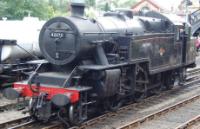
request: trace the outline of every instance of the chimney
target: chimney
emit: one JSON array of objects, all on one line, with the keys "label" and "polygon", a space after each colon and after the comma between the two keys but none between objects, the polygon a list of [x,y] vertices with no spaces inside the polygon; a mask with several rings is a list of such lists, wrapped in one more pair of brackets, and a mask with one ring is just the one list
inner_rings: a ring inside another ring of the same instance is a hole
[{"label": "chimney", "polygon": [[72,16],[83,17],[84,16],[85,2],[84,0],[71,0],[70,4],[71,2],[71,14]]}]

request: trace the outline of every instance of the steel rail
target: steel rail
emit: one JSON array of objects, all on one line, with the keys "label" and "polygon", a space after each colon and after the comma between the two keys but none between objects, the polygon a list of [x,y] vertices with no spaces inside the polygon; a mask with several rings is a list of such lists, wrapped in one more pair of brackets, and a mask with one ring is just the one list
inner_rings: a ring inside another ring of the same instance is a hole
[{"label": "steel rail", "polygon": [[11,125],[18,125],[28,122],[30,118],[30,116],[27,116],[25,117],[13,120],[0,124],[0,129],[10,128],[8,127]]},{"label": "steel rail", "polygon": [[196,95],[190,98],[177,103],[171,106],[165,108],[156,112],[146,116],[142,118],[136,120],[120,127],[116,129],[130,129],[135,128],[145,123],[146,122],[154,119],[161,116],[162,115],[175,110],[186,105],[187,104],[191,103],[199,99],[200,99],[200,94],[198,95]]},{"label": "steel rail", "polygon": [[188,129],[195,124],[199,122],[200,122],[200,115],[199,115],[195,117],[186,122],[179,126],[174,129]]}]

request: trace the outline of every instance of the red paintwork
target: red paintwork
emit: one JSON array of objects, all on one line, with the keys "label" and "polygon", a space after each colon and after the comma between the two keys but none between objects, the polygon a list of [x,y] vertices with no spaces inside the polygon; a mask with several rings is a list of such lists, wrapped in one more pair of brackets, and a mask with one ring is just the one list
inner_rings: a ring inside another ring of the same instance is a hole
[{"label": "red paintwork", "polygon": [[[46,86],[40,86],[40,92],[44,92],[48,94],[47,99],[50,100],[51,100],[52,97],[57,94],[63,94],[67,95],[70,99],[71,104],[72,103],[77,103],[75,102],[79,101],[79,91],[75,90],[71,90],[66,88],[58,88]],[[26,97],[33,97],[31,96],[36,95],[37,97],[38,93],[33,93],[30,88],[28,84],[20,83],[14,83],[14,84],[13,88],[21,92],[21,96]],[[36,86],[34,85],[31,86],[34,88],[36,88]]]}]

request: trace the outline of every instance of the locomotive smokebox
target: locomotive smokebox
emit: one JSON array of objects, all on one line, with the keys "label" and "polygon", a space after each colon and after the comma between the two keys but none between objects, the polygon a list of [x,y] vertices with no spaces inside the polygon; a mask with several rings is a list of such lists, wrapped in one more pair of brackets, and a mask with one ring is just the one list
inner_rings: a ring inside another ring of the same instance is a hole
[{"label": "locomotive smokebox", "polygon": [[94,41],[97,41],[103,37],[104,36],[105,40],[105,36],[103,35],[99,35],[99,33],[102,33],[101,30],[97,24],[98,23],[91,22],[91,20],[83,18],[85,5],[83,1],[76,1],[72,2],[71,0],[71,6],[72,16],[66,17],[56,17],[51,19],[45,23],[40,32],[39,39],[39,46],[43,56],[51,63],[55,65],[69,65],[73,64],[73,65],[80,61],[81,61],[82,58],[87,58],[92,56],[95,46],[90,42]]},{"label": "locomotive smokebox", "polygon": [[85,5],[85,1],[83,0],[71,0],[71,15],[74,16],[82,17],[84,14]]}]

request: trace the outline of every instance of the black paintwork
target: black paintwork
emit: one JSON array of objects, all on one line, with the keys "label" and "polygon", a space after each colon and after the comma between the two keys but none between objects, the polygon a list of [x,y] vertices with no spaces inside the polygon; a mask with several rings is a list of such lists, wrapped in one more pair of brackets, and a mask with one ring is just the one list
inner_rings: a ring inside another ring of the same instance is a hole
[{"label": "black paintwork", "polygon": [[[114,110],[122,105],[122,102],[129,100],[125,98],[134,99],[146,97],[149,90],[162,89],[163,84],[168,89],[172,88],[176,77],[183,78],[185,68],[195,65],[195,55],[194,44],[190,38],[190,32],[184,28],[188,27],[181,22],[177,23],[176,19],[171,19],[170,17],[154,12],[146,12],[139,16],[130,15],[130,11],[116,12],[110,12],[97,19],[88,19],[83,17],[83,5],[75,6],[80,10],[74,10],[72,16],[66,17],[56,17],[48,21],[42,28],[39,39],[39,43],[41,51],[46,59],[50,63],[44,63],[39,66],[27,82],[34,83],[39,86],[49,86],[66,88],[76,90],[81,94],[78,102],[73,104],[69,103],[68,96],[64,95],[55,95],[51,103],[44,98],[46,94],[37,96],[34,98],[41,100],[42,104],[37,101],[32,102],[31,112],[38,118],[42,120],[47,120],[50,116],[51,112],[57,112],[59,118],[63,121],[60,115],[61,110],[51,110],[53,106],[57,106],[61,108],[66,108],[67,113],[70,123],[75,124],[82,122],[87,119],[89,109],[104,109]],[[38,104],[41,106],[33,106]],[[35,90],[31,88],[32,92]],[[58,102],[60,98],[62,101]],[[48,111],[46,114],[44,110]]]},{"label": "black paintwork", "polygon": [[[84,68],[86,64],[87,69],[106,69],[115,68],[121,65],[122,66],[126,64],[133,64],[139,60],[142,60],[148,64],[149,73],[152,74],[174,69],[184,66],[188,66],[195,63],[195,57],[194,44],[187,35],[183,31],[185,26],[182,22],[177,23],[176,19],[170,19],[170,17],[154,12],[146,12],[139,16],[130,17],[130,14],[125,15],[119,11],[117,12],[112,12],[106,13],[103,17],[93,20],[74,15],[65,18],[61,17],[57,17],[50,20],[43,27],[40,34],[40,47],[43,54],[49,62],[55,65],[62,65],[59,67],[78,66],[82,61],[81,67]],[[41,73],[40,82],[45,84],[60,85],[66,80],[71,72],[67,70],[67,72],[53,73],[51,77],[48,77],[47,73]],[[116,45],[118,50],[113,53],[112,50]],[[60,75],[64,75],[63,78],[57,77],[53,77],[57,74]]]}]

